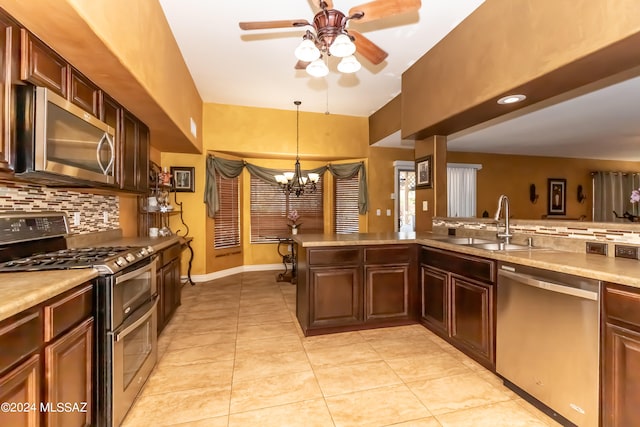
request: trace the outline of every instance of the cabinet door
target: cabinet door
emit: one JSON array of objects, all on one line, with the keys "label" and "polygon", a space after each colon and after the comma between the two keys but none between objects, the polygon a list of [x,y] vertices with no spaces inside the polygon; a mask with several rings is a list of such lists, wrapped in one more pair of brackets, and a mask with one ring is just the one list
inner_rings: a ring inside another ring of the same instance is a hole
[{"label": "cabinet door", "polygon": [[38,86],[43,86],[48,88],[67,99],[68,91],[68,78],[70,68],[66,61],[25,29],[21,29],[21,49],[22,53],[21,72],[21,78]]},{"label": "cabinet door", "polygon": [[640,333],[605,322],[604,328],[603,375],[602,404],[602,425],[610,427],[635,426],[640,425]]},{"label": "cabinet door", "polygon": [[164,306],[165,292],[163,282],[163,269],[158,267],[156,274],[156,280],[158,295],[158,302],[156,306],[157,316],[157,334],[159,335],[162,331],[166,323],[165,319],[164,310]]},{"label": "cabinet door", "polygon": [[337,268],[325,267],[310,267],[309,272],[309,288],[311,293],[310,322],[310,327],[323,327],[348,325],[362,322],[362,301],[361,268],[357,266],[350,267],[346,266]]},{"label": "cabinet door", "polygon": [[120,163],[121,167],[120,172],[120,178],[121,188],[127,190],[136,190],[138,175],[138,123],[136,119],[126,111],[124,111],[122,121],[122,131],[120,143],[121,153]]},{"label": "cabinet door", "polygon": [[449,310],[448,275],[443,272],[423,266],[421,268],[421,320],[427,327],[443,336],[448,336],[449,322]]},{"label": "cabinet door", "polygon": [[174,259],[162,268],[162,274],[163,302],[164,309],[163,310],[164,320],[166,324],[169,321],[179,304],[180,298],[179,291],[180,293],[179,268],[180,268],[179,259]]},{"label": "cabinet door", "polygon": [[136,186],[138,191],[143,192],[148,192],[150,179],[149,172],[150,146],[150,136],[148,128],[143,123],[139,122],[138,127],[138,159],[137,163],[139,166],[137,172],[137,179]]},{"label": "cabinet door", "polygon": [[70,79],[70,94],[69,101],[95,116],[98,117],[100,112],[99,105],[99,88],[75,69],[72,69]]},{"label": "cabinet door", "polygon": [[14,130],[11,125],[12,121],[12,84],[13,80],[19,77],[17,72],[15,71],[18,61],[19,52],[17,46],[20,37],[18,26],[0,11],[0,177],[4,174],[10,175],[12,173],[13,139],[12,134]]},{"label": "cabinet door", "polygon": [[399,265],[397,266],[365,266],[365,273],[366,280],[365,285],[365,320],[377,319],[404,318],[408,317],[409,313],[409,265]]},{"label": "cabinet door", "polygon": [[28,406],[28,410],[11,412],[13,411],[0,410],[0,426],[32,427],[36,427],[40,425],[40,414],[39,407],[41,399],[40,394],[40,355],[34,355],[26,361],[0,378],[0,403],[12,405],[17,405],[14,407],[9,406],[9,409],[19,409]]},{"label": "cabinet door", "polygon": [[44,400],[54,406],[58,404],[78,404],[71,410],[49,411],[45,414],[47,427],[82,427],[91,425],[92,412],[92,383],[93,361],[93,318],[90,318],[45,348],[45,372],[47,380]]},{"label": "cabinet door", "polygon": [[493,313],[493,286],[471,281],[454,275],[451,278],[451,319],[450,334],[454,342],[463,347],[473,356],[482,359],[492,365],[494,364]]}]

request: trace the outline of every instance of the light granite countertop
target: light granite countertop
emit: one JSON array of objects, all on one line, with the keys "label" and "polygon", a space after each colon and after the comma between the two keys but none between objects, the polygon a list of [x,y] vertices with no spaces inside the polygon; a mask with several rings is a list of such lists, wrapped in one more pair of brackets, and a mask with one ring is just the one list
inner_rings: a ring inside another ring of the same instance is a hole
[{"label": "light granite countertop", "polygon": [[[0,273],[0,321],[20,312],[43,302],[98,276],[98,271],[91,268],[81,269],[59,270],[32,272]],[[118,237],[103,241],[86,243],[78,246],[136,246],[141,247],[152,246],[155,251],[160,251],[176,243],[184,243],[184,238],[179,236],[155,237]]]},{"label": "light granite countertop", "polygon": [[506,251],[494,251],[446,242],[447,236],[426,232],[416,233],[368,233],[337,235],[307,234],[292,236],[297,243],[304,248],[340,246],[376,245],[414,243],[502,261],[581,276],[640,288],[640,276],[638,272],[640,261],[636,260],[617,258],[591,254],[572,252],[550,248],[534,248],[530,250]]}]

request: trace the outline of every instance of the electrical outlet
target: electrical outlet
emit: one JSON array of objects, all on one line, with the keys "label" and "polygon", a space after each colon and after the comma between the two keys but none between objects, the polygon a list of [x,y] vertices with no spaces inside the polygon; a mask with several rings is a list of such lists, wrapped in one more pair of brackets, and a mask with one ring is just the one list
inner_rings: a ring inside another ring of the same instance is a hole
[{"label": "electrical outlet", "polygon": [[640,248],[635,246],[619,245],[615,244],[615,257],[619,257],[633,259],[638,259],[639,253]]},{"label": "electrical outlet", "polygon": [[607,255],[607,250],[608,246],[606,243],[594,242],[586,242],[586,253],[590,254]]},{"label": "electrical outlet", "polygon": [[379,216],[381,216],[381,209],[377,209],[376,211],[376,215]]},{"label": "electrical outlet", "polygon": [[391,209],[387,209],[386,211],[386,215],[389,216],[391,216]]},{"label": "electrical outlet", "polygon": [[109,220],[109,216],[107,211],[104,211],[103,214],[103,222],[104,224],[108,224]]},{"label": "electrical outlet", "polygon": [[73,215],[73,225],[75,226],[79,226],[81,221],[80,214],[80,212],[74,212]]}]

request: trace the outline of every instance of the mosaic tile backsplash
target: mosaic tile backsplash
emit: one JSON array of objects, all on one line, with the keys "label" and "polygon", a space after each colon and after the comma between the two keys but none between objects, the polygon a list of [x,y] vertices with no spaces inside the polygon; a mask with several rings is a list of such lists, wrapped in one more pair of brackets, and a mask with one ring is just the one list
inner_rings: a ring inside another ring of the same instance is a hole
[{"label": "mosaic tile backsplash", "polygon": [[[0,183],[0,212],[15,211],[24,211],[28,212],[41,211],[53,211],[64,212],[68,218],[69,230],[71,234],[84,234],[110,230],[119,228],[119,196],[112,195],[83,193],[75,191],[11,183]],[[74,225],[74,220],[79,214],[79,225]]]}]

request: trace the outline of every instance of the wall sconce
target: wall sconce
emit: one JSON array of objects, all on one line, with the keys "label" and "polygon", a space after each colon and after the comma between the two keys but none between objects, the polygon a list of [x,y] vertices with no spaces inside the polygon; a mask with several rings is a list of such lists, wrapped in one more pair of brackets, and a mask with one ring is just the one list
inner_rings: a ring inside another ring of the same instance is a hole
[{"label": "wall sconce", "polygon": [[531,203],[536,203],[540,195],[536,194],[536,188],[535,184],[531,184],[530,187],[529,192],[530,190],[530,194],[529,196]]},{"label": "wall sconce", "polygon": [[587,198],[586,194],[584,194],[582,185],[578,185],[577,190],[577,199],[579,203],[583,203],[586,198]]}]

